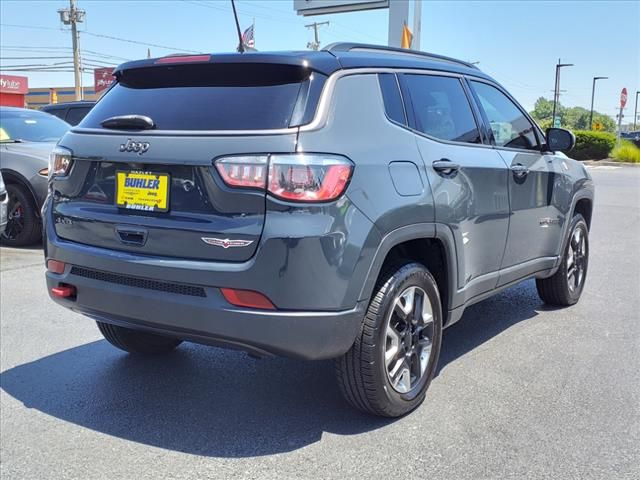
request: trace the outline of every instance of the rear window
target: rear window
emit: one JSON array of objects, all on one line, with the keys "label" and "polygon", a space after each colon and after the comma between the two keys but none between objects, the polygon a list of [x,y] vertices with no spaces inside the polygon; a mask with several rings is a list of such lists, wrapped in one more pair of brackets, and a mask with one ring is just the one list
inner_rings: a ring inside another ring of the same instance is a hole
[{"label": "rear window", "polygon": [[193,65],[157,66],[127,70],[122,73],[114,87],[110,89],[82,121],[80,127],[101,128],[100,122],[114,116],[133,114],[149,116],[160,130],[251,130],[287,128],[302,118],[308,118],[308,110],[316,106],[305,104],[317,97],[309,92],[318,91],[324,77],[297,66],[269,64],[206,64]]}]

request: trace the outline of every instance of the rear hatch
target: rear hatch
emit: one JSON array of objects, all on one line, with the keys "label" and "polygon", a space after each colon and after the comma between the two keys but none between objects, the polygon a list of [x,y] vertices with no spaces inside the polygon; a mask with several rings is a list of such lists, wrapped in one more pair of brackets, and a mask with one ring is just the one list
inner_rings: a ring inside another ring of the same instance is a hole
[{"label": "rear hatch", "polygon": [[[70,150],[72,161],[69,175],[53,178],[52,212],[56,234],[66,240],[114,250],[134,252],[150,255],[213,261],[245,261],[255,253],[262,232],[265,214],[265,188],[231,188],[224,183],[213,162],[220,157],[261,153],[290,153],[295,151],[297,125],[308,121],[313,115],[325,76],[301,65],[257,63],[171,63],[120,70],[116,83],[97,104],[79,126],[63,138],[60,145]],[[124,115],[146,116],[153,121],[153,129],[131,125],[103,128],[103,120]]]}]

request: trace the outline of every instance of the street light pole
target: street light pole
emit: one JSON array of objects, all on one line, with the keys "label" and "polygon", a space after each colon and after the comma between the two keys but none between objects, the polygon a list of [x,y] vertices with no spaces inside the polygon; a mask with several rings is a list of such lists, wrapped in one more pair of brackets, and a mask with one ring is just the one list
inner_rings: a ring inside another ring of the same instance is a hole
[{"label": "street light pole", "polygon": [[562,67],[573,66],[573,64],[562,64],[560,57],[556,66],[555,77],[554,100],[553,107],[552,122],[552,126],[555,126],[555,123],[557,104],[559,102],[560,76],[560,70]]},{"label": "street light pole", "polygon": [[593,77],[592,92],[591,104],[590,115],[589,130],[593,130],[593,119],[594,103],[595,85],[597,80],[604,79],[608,79],[608,77]]},{"label": "street light pole", "polygon": [[636,122],[638,115],[638,96],[640,95],[640,91],[637,91],[636,94],[635,102],[634,115],[634,125],[633,130],[636,131]]}]

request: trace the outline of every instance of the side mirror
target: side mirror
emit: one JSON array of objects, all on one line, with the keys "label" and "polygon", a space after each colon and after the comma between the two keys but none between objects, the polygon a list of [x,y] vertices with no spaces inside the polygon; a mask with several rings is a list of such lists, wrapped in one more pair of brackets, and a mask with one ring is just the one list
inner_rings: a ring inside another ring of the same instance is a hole
[{"label": "side mirror", "polygon": [[547,149],[551,151],[557,151],[568,152],[574,148],[576,140],[574,134],[567,130],[559,128],[550,128],[546,130]]}]

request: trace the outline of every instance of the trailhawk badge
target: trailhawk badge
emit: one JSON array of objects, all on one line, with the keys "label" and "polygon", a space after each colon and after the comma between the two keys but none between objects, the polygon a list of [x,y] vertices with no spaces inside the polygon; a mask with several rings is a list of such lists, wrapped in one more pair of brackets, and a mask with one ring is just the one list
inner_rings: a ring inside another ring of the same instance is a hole
[{"label": "trailhawk badge", "polygon": [[221,247],[225,249],[232,247],[244,247],[248,246],[253,243],[253,240],[241,240],[237,239],[233,240],[227,239],[222,239],[207,237],[200,237],[207,244]]}]

